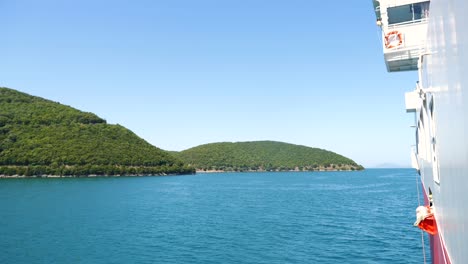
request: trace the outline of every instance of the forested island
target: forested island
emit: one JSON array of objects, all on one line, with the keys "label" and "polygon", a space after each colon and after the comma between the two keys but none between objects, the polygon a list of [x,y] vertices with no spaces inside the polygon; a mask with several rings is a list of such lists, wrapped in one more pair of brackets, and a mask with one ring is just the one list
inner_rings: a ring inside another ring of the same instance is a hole
[{"label": "forested island", "polygon": [[179,152],[162,150],[150,144],[122,126],[109,124],[103,119],[92,113],[80,111],[69,106],[7,88],[0,87],[0,177],[36,177],[117,176],[169,175],[190,174],[197,172],[226,171],[310,171],[363,170],[362,166],[350,159],[330,151],[298,145],[272,141],[238,142],[234,143],[228,142],[205,144]]},{"label": "forested island", "polygon": [[330,151],[298,145],[272,141],[256,141],[252,142],[230,142],[214,143],[202,145],[179,152],[174,152],[174,154],[187,164],[194,167],[200,172],[205,171],[312,171],[363,170],[364,168],[348,158]]},{"label": "forested island", "polygon": [[79,111],[71,107],[20,92],[12,89],[0,87],[0,176],[92,176],[115,175],[157,175],[180,174],[191,174],[196,171],[168,152],[155,147],[139,137],[123,126],[107,124],[105,120],[92,113]]}]

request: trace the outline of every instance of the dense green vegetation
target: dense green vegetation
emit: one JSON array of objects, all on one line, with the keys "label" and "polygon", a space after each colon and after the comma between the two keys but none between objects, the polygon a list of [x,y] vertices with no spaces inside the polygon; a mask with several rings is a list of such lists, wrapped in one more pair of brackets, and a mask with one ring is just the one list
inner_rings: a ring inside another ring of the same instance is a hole
[{"label": "dense green vegetation", "polygon": [[357,164],[352,160],[345,157],[329,151],[321,149],[279,142],[269,141],[258,141],[254,142],[243,142],[231,143],[227,142],[207,144],[195,147],[181,152],[176,155],[186,163],[200,170],[244,171],[254,171],[261,170],[272,171],[295,170],[363,170],[362,166]]},{"label": "dense green vegetation", "polygon": [[129,130],[119,125],[108,125],[106,121],[91,113],[83,112],[54,102],[6,88],[0,88],[0,175],[70,175],[74,176],[87,175],[149,175],[194,173],[194,169],[184,165],[181,161],[170,154],[149,144]]}]

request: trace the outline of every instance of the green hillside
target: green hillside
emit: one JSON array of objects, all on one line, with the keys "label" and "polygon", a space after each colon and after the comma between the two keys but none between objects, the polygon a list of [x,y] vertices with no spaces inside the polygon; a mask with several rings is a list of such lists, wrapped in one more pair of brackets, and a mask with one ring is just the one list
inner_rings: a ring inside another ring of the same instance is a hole
[{"label": "green hillside", "polygon": [[295,170],[360,170],[364,168],[353,161],[353,160],[329,151],[321,149],[279,142],[269,141],[257,141],[255,142],[240,142],[232,143],[228,142],[207,144],[195,147],[178,153],[178,157],[188,164],[200,170],[244,171],[254,171],[261,170],[272,171]]},{"label": "green hillside", "polygon": [[6,88],[0,88],[0,175],[24,175],[28,176],[39,175],[146,175],[179,174],[194,173],[193,169],[183,165],[181,161],[170,154],[149,144],[129,130],[119,125],[110,125],[94,114],[80,111],[68,106]]}]

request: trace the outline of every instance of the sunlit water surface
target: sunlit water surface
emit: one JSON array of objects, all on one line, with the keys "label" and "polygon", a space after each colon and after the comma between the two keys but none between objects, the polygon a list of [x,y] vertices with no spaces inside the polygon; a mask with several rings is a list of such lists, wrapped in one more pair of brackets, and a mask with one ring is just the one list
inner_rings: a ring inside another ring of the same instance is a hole
[{"label": "sunlit water surface", "polygon": [[257,263],[423,263],[420,231],[412,226],[418,197],[415,171],[408,169],[371,169],[359,172],[298,172],[201,174],[189,176],[53,179],[0,179],[0,263]]}]

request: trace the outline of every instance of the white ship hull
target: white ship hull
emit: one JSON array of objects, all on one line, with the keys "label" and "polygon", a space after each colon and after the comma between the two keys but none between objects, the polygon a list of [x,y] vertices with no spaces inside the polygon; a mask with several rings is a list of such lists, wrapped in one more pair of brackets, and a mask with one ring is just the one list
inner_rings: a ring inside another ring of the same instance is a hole
[{"label": "white ship hull", "polygon": [[438,229],[438,235],[433,237],[433,263],[468,263],[468,111],[468,0],[433,0],[430,7],[431,11],[428,28],[427,40],[420,72],[420,86],[425,93],[420,109],[416,112],[417,122],[417,158],[425,193],[429,196],[429,187],[432,192],[434,214]]},{"label": "white ship hull", "polygon": [[395,0],[373,0],[378,25],[382,32],[384,59],[389,72],[416,70],[415,78],[417,82],[415,90],[407,93],[405,97],[407,111],[415,114],[415,136],[416,142],[411,154],[412,164],[420,174],[428,212],[432,213],[429,227],[418,225],[423,229],[435,235],[429,235],[433,263],[446,263],[463,264],[468,263],[468,0]]}]

